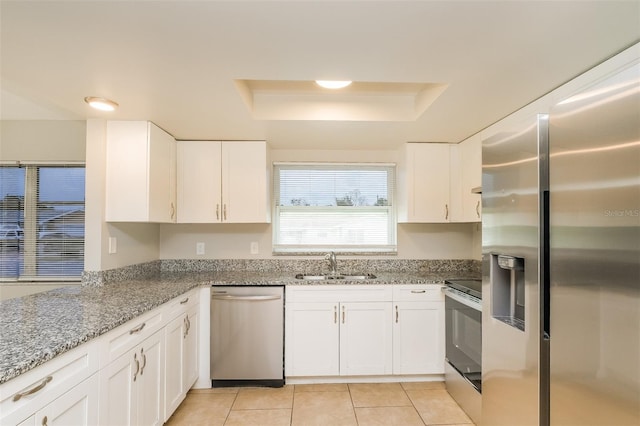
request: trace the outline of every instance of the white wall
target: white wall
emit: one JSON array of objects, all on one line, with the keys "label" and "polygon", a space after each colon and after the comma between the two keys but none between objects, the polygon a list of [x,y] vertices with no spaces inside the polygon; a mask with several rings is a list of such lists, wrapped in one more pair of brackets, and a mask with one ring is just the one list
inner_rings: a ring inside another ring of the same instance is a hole
[{"label": "white wall", "polygon": [[85,121],[76,120],[72,121],[52,120],[5,120],[0,122],[0,161],[85,162]]}]

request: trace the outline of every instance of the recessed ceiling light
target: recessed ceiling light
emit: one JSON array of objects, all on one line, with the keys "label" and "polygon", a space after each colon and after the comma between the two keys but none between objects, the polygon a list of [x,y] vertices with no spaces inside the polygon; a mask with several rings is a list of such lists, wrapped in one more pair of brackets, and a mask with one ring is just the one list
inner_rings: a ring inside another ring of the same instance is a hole
[{"label": "recessed ceiling light", "polygon": [[351,81],[343,81],[323,80],[316,80],[316,84],[324,88],[333,89],[338,89],[343,88],[348,86],[353,82]]},{"label": "recessed ceiling light", "polygon": [[114,111],[118,107],[117,103],[108,99],[99,97],[85,97],[84,99],[86,103],[88,103],[92,108],[97,109],[103,111]]}]

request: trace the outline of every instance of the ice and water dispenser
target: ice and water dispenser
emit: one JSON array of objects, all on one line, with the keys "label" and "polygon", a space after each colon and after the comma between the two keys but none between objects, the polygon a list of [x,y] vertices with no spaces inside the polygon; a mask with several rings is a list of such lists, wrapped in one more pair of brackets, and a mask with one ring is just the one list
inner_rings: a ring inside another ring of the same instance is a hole
[{"label": "ice and water dispenser", "polygon": [[491,259],[491,268],[490,273],[492,301],[492,316],[497,319],[511,326],[524,331],[525,329],[525,291],[524,258],[500,254],[492,254]]}]

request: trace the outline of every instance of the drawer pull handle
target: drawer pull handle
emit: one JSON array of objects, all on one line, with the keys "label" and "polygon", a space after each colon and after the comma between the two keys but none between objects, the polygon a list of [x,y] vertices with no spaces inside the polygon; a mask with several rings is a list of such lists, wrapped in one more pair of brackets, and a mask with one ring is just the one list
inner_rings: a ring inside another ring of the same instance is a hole
[{"label": "drawer pull handle", "polygon": [[47,376],[40,384],[33,388],[24,392],[19,393],[15,395],[14,396],[12,400],[15,402],[19,400],[23,397],[31,395],[39,391],[45,387],[48,383],[52,381],[53,377],[51,376]]},{"label": "drawer pull handle", "polygon": [[396,304],[395,309],[395,322],[398,323],[399,317],[398,307]]},{"label": "drawer pull handle", "polygon": [[342,323],[345,324],[345,308],[346,307],[342,306]]},{"label": "drawer pull handle", "polygon": [[131,335],[135,333],[137,333],[141,331],[146,325],[146,323],[142,323],[141,325],[137,327],[130,330],[129,333]]},{"label": "drawer pull handle", "polygon": [[47,426],[48,424],[48,420],[47,416],[44,416],[42,420],[42,426]]},{"label": "drawer pull handle", "polygon": [[448,204],[445,204],[445,220],[448,220],[449,215],[449,211]]},{"label": "drawer pull handle", "polygon": [[337,323],[337,306],[334,306],[334,323],[338,324]]},{"label": "drawer pull handle", "polygon": [[426,293],[426,290],[411,290],[411,293],[415,294],[419,294]]},{"label": "drawer pull handle", "polygon": [[185,298],[184,300],[180,301],[180,304],[185,304],[189,301],[189,297]]},{"label": "drawer pull handle", "polygon": [[480,213],[479,209],[480,205],[480,201],[478,201],[476,205],[476,210],[477,218],[480,218]]}]

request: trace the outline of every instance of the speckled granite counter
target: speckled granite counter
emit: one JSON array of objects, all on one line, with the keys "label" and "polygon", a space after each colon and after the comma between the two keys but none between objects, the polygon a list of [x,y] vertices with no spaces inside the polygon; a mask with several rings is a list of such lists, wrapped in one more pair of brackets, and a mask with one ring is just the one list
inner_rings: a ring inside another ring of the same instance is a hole
[{"label": "speckled granite counter", "polygon": [[69,287],[0,302],[0,384],[12,379],[77,346],[103,334],[141,315],[198,286],[223,285],[291,285],[408,284],[443,283],[446,278],[468,277],[468,274],[442,273],[395,273],[375,272],[377,279],[360,281],[335,280],[318,282],[298,280],[293,277],[293,273],[237,271],[219,271],[215,272],[190,272],[186,273],[164,272],[158,276],[118,282],[102,286]]}]

